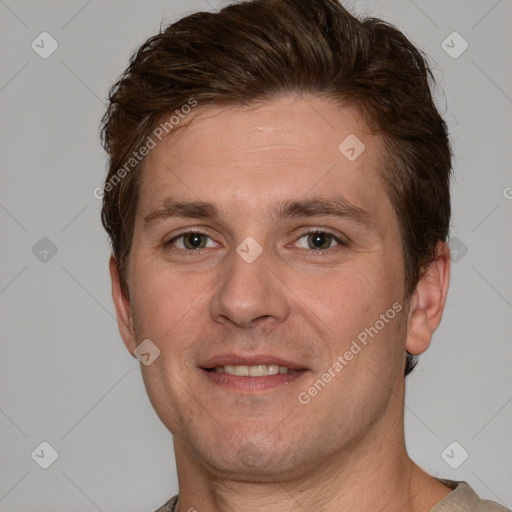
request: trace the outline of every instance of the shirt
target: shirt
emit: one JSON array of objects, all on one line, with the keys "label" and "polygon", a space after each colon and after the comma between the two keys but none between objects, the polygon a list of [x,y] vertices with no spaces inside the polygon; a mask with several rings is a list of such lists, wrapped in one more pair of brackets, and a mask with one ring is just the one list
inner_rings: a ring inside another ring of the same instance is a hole
[{"label": "shirt", "polygon": [[440,479],[441,482],[454,490],[446,496],[432,508],[428,512],[509,512],[511,511],[493,501],[485,500],[480,499],[473,489],[464,481],[459,482],[448,480]]},{"label": "shirt", "polygon": [[[466,482],[462,481],[441,480],[441,482],[454,490],[446,496],[432,508],[428,512],[511,512],[510,510],[492,501],[485,500],[481,500],[472,488]],[[154,512],[174,512],[178,499],[178,495],[176,495]]]}]

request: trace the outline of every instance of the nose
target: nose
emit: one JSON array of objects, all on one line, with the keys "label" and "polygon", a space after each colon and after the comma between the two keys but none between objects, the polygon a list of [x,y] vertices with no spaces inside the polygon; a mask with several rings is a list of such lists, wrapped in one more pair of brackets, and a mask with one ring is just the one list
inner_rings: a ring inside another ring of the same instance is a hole
[{"label": "nose", "polygon": [[215,293],[212,297],[210,305],[211,318],[217,323],[245,328],[252,327],[261,322],[267,324],[273,321],[277,323],[285,321],[290,313],[289,292],[279,275],[277,266],[272,264],[271,258],[264,250],[257,259],[251,262],[244,260],[238,253],[234,252],[230,255],[229,262],[230,267],[219,286],[215,288]]}]

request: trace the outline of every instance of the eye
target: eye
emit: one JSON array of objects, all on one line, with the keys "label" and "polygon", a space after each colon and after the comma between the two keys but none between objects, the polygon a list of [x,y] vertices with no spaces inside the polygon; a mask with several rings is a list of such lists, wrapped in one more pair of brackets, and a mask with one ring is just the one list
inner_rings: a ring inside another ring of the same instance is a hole
[{"label": "eye", "polygon": [[324,251],[332,248],[338,245],[346,245],[345,243],[333,234],[320,230],[316,230],[307,233],[303,235],[298,239],[298,244],[300,248],[300,241],[305,239],[305,247],[303,244],[301,248],[317,251]]},{"label": "eye", "polygon": [[[203,233],[196,231],[190,231],[192,232],[187,232],[173,238],[164,244],[167,247],[173,247],[176,249],[189,251],[194,250],[198,250],[206,248],[216,247],[217,245],[209,236]],[[208,239],[212,242],[208,244],[207,239]]]}]

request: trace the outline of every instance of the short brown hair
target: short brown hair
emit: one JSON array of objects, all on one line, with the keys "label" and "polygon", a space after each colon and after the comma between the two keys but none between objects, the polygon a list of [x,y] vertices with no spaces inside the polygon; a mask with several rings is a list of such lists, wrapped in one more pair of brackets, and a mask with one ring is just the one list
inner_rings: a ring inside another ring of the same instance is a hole
[{"label": "short brown hair", "polygon": [[[433,102],[430,86],[434,79],[424,57],[404,35],[390,24],[374,18],[357,19],[335,0],[250,0],[229,5],[216,13],[201,12],[182,18],[146,41],[131,58],[129,66],[110,92],[108,108],[102,120],[102,142],[109,156],[109,170],[104,187],[102,221],[110,239],[119,270],[123,291],[130,296],[126,280],[143,159],[133,161],[133,169],[125,166],[148,140],[164,117],[190,103],[191,98],[200,105],[249,105],[285,94],[312,94],[357,106],[371,132],[382,136],[388,157],[382,166],[383,183],[400,224],[405,271],[406,296],[411,297],[423,272],[435,257],[436,243],[447,239],[451,212],[449,186],[451,167],[451,153],[446,127]],[[409,353],[405,370],[406,376],[416,364]]]}]

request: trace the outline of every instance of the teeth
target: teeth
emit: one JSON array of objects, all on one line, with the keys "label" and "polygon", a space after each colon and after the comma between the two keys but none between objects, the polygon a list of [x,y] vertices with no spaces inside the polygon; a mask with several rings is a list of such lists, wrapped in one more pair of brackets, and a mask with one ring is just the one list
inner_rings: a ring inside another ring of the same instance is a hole
[{"label": "teeth", "polygon": [[273,364],[263,364],[259,365],[250,366],[244,365],[228,365],[215,367],[215,373],[226,373],[231,375],[242,376],[260,377],[270,375],[297,373],[297,370],[291,370],[286,367]]},{"label": "teeth", "polygon": [[[268,375],[272,375],[279,374],[279,367],[278,365],[274,365],[270,364],[272,365],[267,365],[267,373]],[[283,368],[285,368],[284,366]]]},{"label": "teeth", "polygon": [[256,377],[268,375],[267,369],[267,365],[259,365],[255,366],[252,366],[248,367],[248,371],[250,376],[252,377]]},{"label": "teeth", "polygon": [[249,371],[250,367],[246,366],[242,366],[236,365],[234,367],[234,374],[237,376],[249,376]]}]

